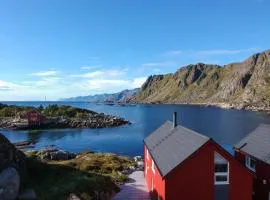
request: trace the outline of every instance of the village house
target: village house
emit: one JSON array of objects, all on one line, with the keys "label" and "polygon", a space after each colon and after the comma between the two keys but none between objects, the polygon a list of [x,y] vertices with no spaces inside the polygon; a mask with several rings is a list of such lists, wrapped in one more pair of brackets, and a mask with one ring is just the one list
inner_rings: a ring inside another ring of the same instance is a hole
[{"label": "village house", "polygon": [[38,110],[32,110],[28,112],[27,111],[27,115],[28,125],[31,126],[40,126],[46,119],[46,117],[41,114]]},{"label": "village house", "polygon": [[238,160],[251,171],[254,173],[254,179],[253,183],[254,185],[253,192],[254,196],[254,200],[270,200],[270,125],[262,124],[236,145],[235,146],[235,155]]},{"label": "village house", "polygon": [[44,123],[47,119],[47,118],[38,111],[39,110],[31,110],[26,112],[20,113],[16,119],[18,122],[17,121],[16,125],[18,128],[33,127],[38,127]]},{"label": "village house", "polygon": [[242,165],[230,154],[212,139],[177,124],[176,114],[175,112],[173,122],[167,121],[144,140],[145,165],[144,172],[147,186],[150,192],[152,199],[167,200],[244,200],[252,200],[253,176],[251,172]]}]

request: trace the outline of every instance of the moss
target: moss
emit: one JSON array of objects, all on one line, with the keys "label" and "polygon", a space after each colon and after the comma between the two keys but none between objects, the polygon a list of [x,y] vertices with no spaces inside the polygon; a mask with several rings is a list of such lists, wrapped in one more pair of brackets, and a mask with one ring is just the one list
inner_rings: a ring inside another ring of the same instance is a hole
[{"label": "moss", "polygon": [[116,181],[120,182],[127,177],[123,177],[117,172],[122,171],[127,169],[130,167],[135,165],[134,161],[133,160],[126,157],[114,155],[114,154],[91,153],[86,153],[78,156],[74,159],[69,160],[65,161],[52,161],[48,163],[53,164],[55,164],[67,166],[72,167],[78,170],[85,172],[95,172],[97,173],[109,175],[113,177]]},{"label": "moss", "polygon": [[9,105],[1,104],[0,109],[0,117],[13,117],[16,115],[25,115],[28,111],[33,110],[38,110],[48,117],[57,117],[61,116],[71,118],[82,117],[86,117],[90,115],[97,114],[96,112],[85,109],[77,108],[70,106],[69,106],[50,105],[45,108],[44,109],[42,105],[37,108],[33,107],[25,107],[21,106]]},{"label": "moss", "polygon": [[43,163],[30,157],[27,161],[28,171],[28,180],[24,186],[25,188],[29,187],[34,188],[37,193],[38,199],[42,200],[57,199],[61,200],[67,199],[70,193],[74,193],[83,199],[93,199],[95,191],[103,191],[108,192],[119,191],[119,189],[110,176],[106,176],[101,174],[87,172],[82,172],[71,167],[60,165]]},{"label": "moss", "polygon": [[24,187],[27,188],[34,188],[37,193],[39,199],[43,200],[52,199],[66,199],[70,193],[74,193],[82,199],[93,199],[95,191],[100,192],[111,192],[120,191],[116,183],[127,181],[127,177],[118,172],[135,165],[134,161],[126,157],[119,156],[112,154],[90,153],[85,153],[81,154],[74,159],[63,161],[59,161],[41,162],[36,152],[31,152],[26,154],[28,155],[27,164],[29,177]]}]

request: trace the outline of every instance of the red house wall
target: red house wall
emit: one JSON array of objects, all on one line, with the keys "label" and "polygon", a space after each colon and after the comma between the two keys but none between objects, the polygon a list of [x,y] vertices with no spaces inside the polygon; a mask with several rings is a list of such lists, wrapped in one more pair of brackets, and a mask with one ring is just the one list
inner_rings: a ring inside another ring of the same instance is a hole
[{"label": "red house wall", "polygon": [[204,148],[203,147],[203,151],[199,151],[198,153],[182,163],[182,164],[171,172],[166,178],[166,200],[188,200],[186,199],[192,200],[205,199],[210,200],[214,200],[214,173],[213,175],[214,167],[213,163],[214,155],[212,149],[208,146]]},{"label": "red house wall", "polygon": [[236,200],[240,199],[247,200],[252,200],[253,186],[253,174],[246,169],[243,165],[235,159],[221,147],[215,143],[214,143],[213,147],[214,147],[213,151],[216,151],[222,155],[223,157],[229,161],[230,174],[229,181],[230,179],[229,192],[229,199],[232,200]]},{"label": "red house wall", "polygon": [[[145,166],[144,171],[146,183],[147,186],[149,191],[152,198],[152,199],[156,199],[159,197],[160,200],[165,200],[165,180],[163,180],[161,175],[160,175],[159,171],[155,165],[155,173],[153,173],[152,168],[152,158],[149,152],[149,159],[147,159],[147,152],[146,154],[147,149],[145,145],[144,147],[144,156]],[[152,177],[153,179],[153,191],[152,188]],[[148,166],[148,170],[146,174],[146,172]]]},{"label": "red house wall", "polygon": [[[213,142],[209,142],[209,143],[205,145],[189,158],[168,174],[165,178],[165,183],[161,178],[159,174],[154,177],[154,187],[160,195],[162,200],[187,200],[185,199],[194,200],[201,199],[214,200],[214,152],[216,151],[229,161],[230,174],[229,197],[230,200],[252,200],[252,184],[253,176],[230,155],[225,151],[220,146]],[[146,180],[149,189],[151,190],[151,181],[150,176],[152,175],[148,173]],[[149,168],[148,172],[151,171],[151,161],[147,161]]]},{"label": "red house wall", "polygon": [[[270,184],[270,165],[267,164],[259,160],[256,160],[256,171],[254,177],[254,189],[253,187],[254,193],[254,200],[269,200]],[[239,160],[245,167],[245,154],[242,152],[236,151],[236,159]],[[266,180],[266,184],[263,183],[263,180]]]}]

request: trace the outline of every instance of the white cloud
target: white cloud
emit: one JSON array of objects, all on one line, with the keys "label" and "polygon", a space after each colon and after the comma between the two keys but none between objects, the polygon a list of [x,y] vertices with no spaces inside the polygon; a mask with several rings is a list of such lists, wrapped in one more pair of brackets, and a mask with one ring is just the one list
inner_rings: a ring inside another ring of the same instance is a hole
[{"label": "white cloud", "polygon": [[102,67],[101,65],[95,65],[93,66],[83,66],[79,69],[84,70],[91,70],[103,68]]},{"label": "white cloud", "polygon": [[107,78],[118,77],[122,76],[126,74],[126,70],[117,70],[113,69],[115,70],[99,70],[95,71],[82,74],[79,74],[71,75],[72,77],[87,78]]},{"label": "white cloud", "polygon": [[129,85],[129,81],[125,80],[115,79],[94,79],[96,80],[91,80],[87,81],[88,83],[88,89],[93,90],[108,90],[114,88],[124,88],[128,86]]},{"label": "white cloud", "polygon": [[147,77],[136,77],[138,78],[134,78],[131,85],[132,88],[140,88],[147,79]]},{"label": "white cloud", "polygon": [[142,64],[142,67],[168,67],[174,65],[175,63],[170,61],[166,61],[164,62],[160,62],[146,63]]},{"label": "white cloud", "polygon": [[47,71],[43,71],[30,74],[30,75],[42,77],[56,76],[59,72],[54,70],[51,70]]},{"label": "white cloud", "polygon": [[17,85],[11,82],[7,82],[7,81],[0,80],[0,91],[9,91],[15,89]]}]

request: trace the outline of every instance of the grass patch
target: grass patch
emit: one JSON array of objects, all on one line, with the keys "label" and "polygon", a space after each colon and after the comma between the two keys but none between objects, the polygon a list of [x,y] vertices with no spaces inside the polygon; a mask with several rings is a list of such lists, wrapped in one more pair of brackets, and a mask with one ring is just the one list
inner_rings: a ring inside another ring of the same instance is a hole
[{"label": "grass patch", "polygon": [[104,192],[113,193],[119,191],[119,188],[116,183],[119,182],[126,182],[127,177],[118,173],[120,171],[127,169],[131,166],[134,166],[134,162],[131,159],[111,154],[91,153],[87,153],[77,156],[77,158],[65,161],[59,161],[41,162],[35,153],[28,153],[27,165],[29,177],[24,185],[25,188],[34,188],[38,195],[38,199],[45,200],[53,199],[66,200],[68,196],[72,193],[76,194],[79,197],[84,200],[94,199],[96,193]]}]

